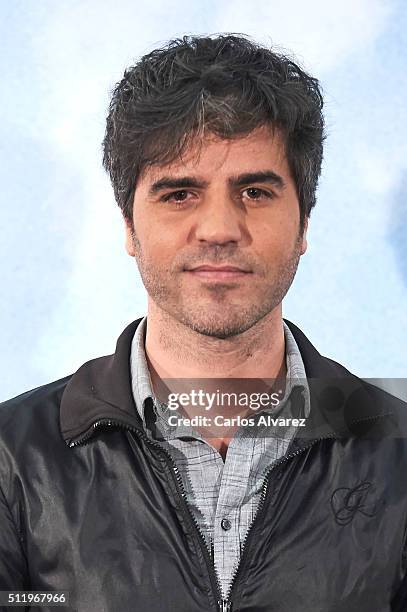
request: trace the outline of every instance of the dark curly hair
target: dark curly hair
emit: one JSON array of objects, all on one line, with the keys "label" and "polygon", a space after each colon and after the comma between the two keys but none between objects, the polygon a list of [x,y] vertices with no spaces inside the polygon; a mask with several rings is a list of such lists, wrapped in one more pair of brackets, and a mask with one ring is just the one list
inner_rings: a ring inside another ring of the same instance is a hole
[{"label": "dark curly hair", "polygon": [[318,81],[304,71],[285,55],[260,46],[243,35],[224,34],[211,37],[188,36],[170,41],[164,48],[157,49],[146,55],[134,66],[126,70],[122,79],[114,88],[109,108],[106,131],[103,143],[103,164],[111,179],[116,200],[125,217],[131,221],[133,196],[140,173],[148,164],[173,162],[193,142],[201,141],[204,134],[210,132],[224,139],[230,139],[247,135],[255,128],[267,124],[280,129],[284,136],[287,160],[296,186],[300,205],[300,228],[315,204],[317,184],[321,168],[324,136],[323,101]]}]

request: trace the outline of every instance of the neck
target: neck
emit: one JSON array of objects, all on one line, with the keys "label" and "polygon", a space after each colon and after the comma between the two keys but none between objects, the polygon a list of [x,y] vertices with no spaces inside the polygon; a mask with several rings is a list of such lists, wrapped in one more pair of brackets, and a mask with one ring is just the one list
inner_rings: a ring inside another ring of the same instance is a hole
[{"label": "neck", "polygon": [[225,339],[221,339],[202,335],[176,320],[158,307],[150,300],[147,317],[146,352],[150,364],[160,378],[273,378],[286,375],[284,330],[280,305],[248,330],[235,336]]},{"label": "neck", "polygon": [[[221,339],[205,336],[182,324],[153,304],[149,304],[145,345],[153,388],[159,397],[163,378],[166,379],[165,391],[174,391],[168,379],[286,379],[284,330],[281,312],[281,305],[247,331],[231,338]],[[237,429],[237,424],[228,428],[205,425],[195,428],[225,459],[228,446]],[[251,409],[237,405],[228,408],[226,415],[230,417],[240,414],[245,416]],[[182,411],[190,417],[202,414],[202,408],[191,408],[190,405]],[[222,405],[216,406],[211,409],[211,415],[226,413]],[[169,397],[163,394],[162,399]]]}]

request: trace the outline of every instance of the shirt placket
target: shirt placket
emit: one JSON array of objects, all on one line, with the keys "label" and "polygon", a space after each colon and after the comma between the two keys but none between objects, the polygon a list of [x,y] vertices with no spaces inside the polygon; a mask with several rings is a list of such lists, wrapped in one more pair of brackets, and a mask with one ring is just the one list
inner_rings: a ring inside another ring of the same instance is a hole
[{"label": "shirt placket", "polygon": [[213,527],[213,550],[214,560],[224,597],[226,597],[233,574],[240,560],[241,535],[242,531],[241,518],[241,513],[247,490],[251,466],[252,440],[246,438],[243,431],[239,431],[231,441],[225,459]]}]

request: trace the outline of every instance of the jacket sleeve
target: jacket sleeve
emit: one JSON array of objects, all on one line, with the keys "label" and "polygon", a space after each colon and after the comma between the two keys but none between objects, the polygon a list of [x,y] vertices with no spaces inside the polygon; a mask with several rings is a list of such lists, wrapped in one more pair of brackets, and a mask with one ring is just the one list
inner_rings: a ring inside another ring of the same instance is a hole
[{"label": "jacket sleeve", "polygon": [[407,609],[407,575],[405,575],[403,580],[396,594],[392,600],[391,605],[391,612],[405,612]]},{"label": "jacket sleeve", "polygon": [[404,533],[402,552],[401,563],[402,571],[404,574],[400,584],[399,584],[395,593],[391,601],[391,612],[407,612],[407,526]]},{"label": "jacket sleeve", "polygon": [[[28,580],[26,559],[22,548],[18,532],[9,507],[6,500],[0,482],[0,590],[27,590],[29,587]],[[6,609],[0,605],[0,611]]]}]

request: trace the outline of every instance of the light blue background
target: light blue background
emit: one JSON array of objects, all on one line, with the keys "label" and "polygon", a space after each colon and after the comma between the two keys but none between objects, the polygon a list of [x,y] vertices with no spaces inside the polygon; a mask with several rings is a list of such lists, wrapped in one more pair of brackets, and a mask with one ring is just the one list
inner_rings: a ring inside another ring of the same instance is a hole
[{"label": "light blue background", "polygon": [[0,400],[73,372],[86,360],[113,351],[117,336],[128,322],[145,313],[146,296],[133,261],[125,253],[121,216],[101,164],[101,145],[110,90],[126,68],[142,54],[171,38],[185,33],[244,32],[267,44],[271,42],[293,53],[322,83],[325,93],[328,138],[317,206],[311,215],[308,251],[301,260],[298,274],[284,304],[284,316],[299,325],[318,349],[362,377],[406,377],[407,311],[407,119],[407,11],[402,1],[349,0],[333,3],[324,0],[258,1],[236,0],[151,2],[83,0],[4,0],[0,3],[1,37],[1,112],[0,171],[1,184],[0,301],[1,327]]}]

